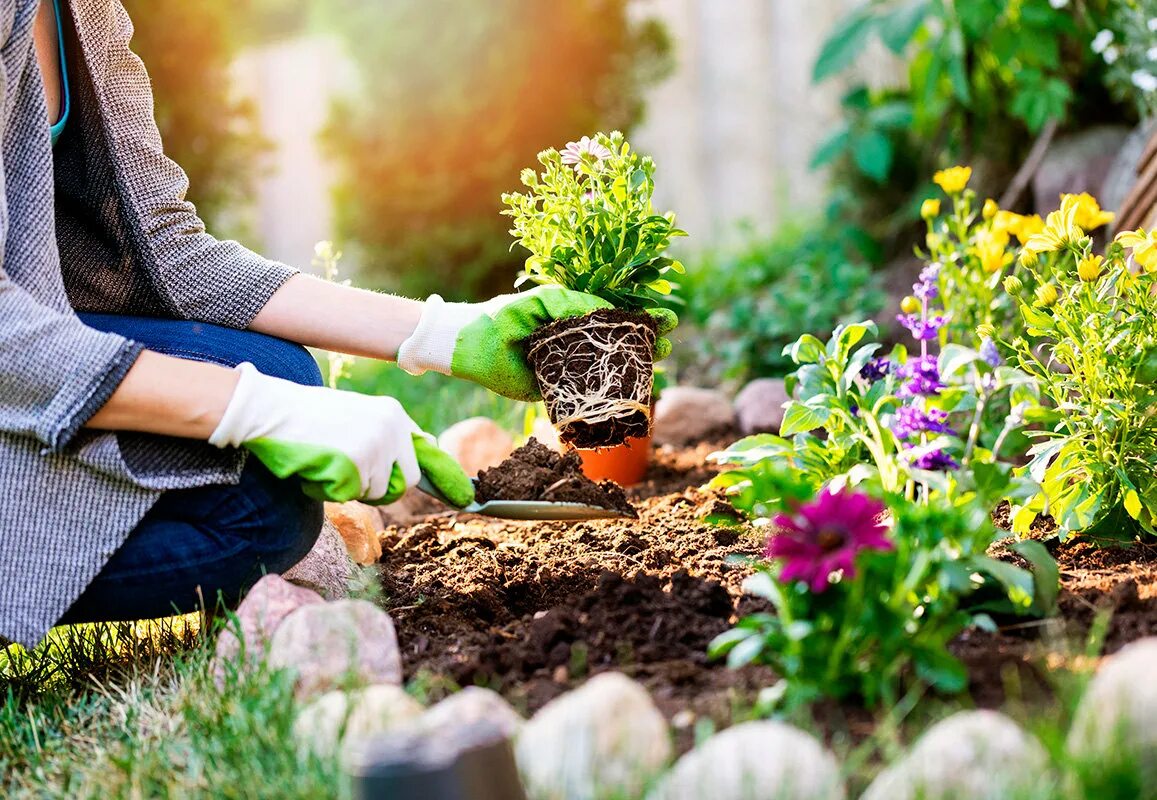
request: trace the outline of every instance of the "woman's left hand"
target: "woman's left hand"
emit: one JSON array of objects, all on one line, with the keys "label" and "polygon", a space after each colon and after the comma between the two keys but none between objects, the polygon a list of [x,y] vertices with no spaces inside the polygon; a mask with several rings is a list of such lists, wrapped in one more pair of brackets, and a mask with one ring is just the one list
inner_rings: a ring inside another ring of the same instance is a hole
[{"label": "woman's left hand", "polygon": [[[499,296],[482,303],[446,303],[437,294],[429,297],[417,328],[398,350],[398,365],[415,375],[431,370],[469,380],[508,398],[528,402],[541,399],[535,380],[525,356],[525,340],[539,328],[557,320],[582,316],[612,306],[607,301],[595,296],[554,286],[542,286],[526,292]],[[669,354],[672,345],[665,337],[678,323],[676,315],[664,308],[650,311],[658,323],[657,359]]]}]

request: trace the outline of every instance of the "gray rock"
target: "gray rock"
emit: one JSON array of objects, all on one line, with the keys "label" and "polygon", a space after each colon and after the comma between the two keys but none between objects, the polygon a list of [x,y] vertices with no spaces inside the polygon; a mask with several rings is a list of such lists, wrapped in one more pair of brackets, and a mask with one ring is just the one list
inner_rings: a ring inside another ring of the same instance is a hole
[{"label": "gray rock", "polygon": [[524,720],[507,701],[494,691],[472,686],[455,693],[428,709],[415,723],[425,732],[432,733],[470,724],[482,719],[489,720],[505,737],[514,738],[524,725]]},{"label": "gray rock", "polygon": [[1143,152],[1157,125],[1157,120],[1152,120],[1141,124],[1131,132],[1115,156],[1113,163],[1097,196],[1103,208],[1111,210],[1118,210],[1136,183],[1138,176],[1138,169]]},{"label": "gray rock", "polygon": [[327,520],[313,548],[302,561],[284,573],[283,577],[289,582],[315,591],[328,600],[342,599],[348,595],[348,586],[354,564],[340,535],[332,523]]},{"label": "gray rock", "polygon": [[275,631],[269,648],[268,661],[270,667],[291,669],[297,673],[295,691],[299,700],[337,688],[382,684],[400,684],[402,680],[402,664],[395,629],[389,615],[369,602],[357,600],[342,600],[330,603],[305,606],[290,614]]},{"label": "gray rock", "polygon": [[530,800],[594,800],[607,797],[638,798],[647,784],[670,760],[672,749],[665,719],[642,686],[619,673],[603,673],[592,678],[583,686],[548,703],[522,729],[516,743],[516,757]]},{"label": "gray rock", "polygon": [[1075,193],[1088,192],[1097,197],[1104,186],[1116,159],[1131,131],[1126,126],[1099,126],[1055,139],[1031,182],[1036,211],[1043,214],[1059,207],[1059,198],[1062,193]]},{"label": "gray rock", "polygon": [[784,417],[784,404],[791,399],[786,390],[783,379],[773,378],[751,380],[736,396],[734,406],[739,428],[744,435],[766,432],[778,433]]},{"label": "gray rock", "polygon": [[781,722],[759,721],[739,724],[720,733],[681,758],[648,796],[647,800],[832,800],[841,800],[846,796],[838,764],[834,756],[811,735]]},{"label": "gray rock", "polygon": [[734,429],[736,420],[732,404],[727,395],[718,390],[677,386],[663,390],[655,406],[653,430],[654,440],[657,444],[678,446],[702,441]]},{"label": "gray rock", "polygon": [[1105,661],[1087,688],[1078,706],[1067,741],[1067,749],[1073,758],[1096,767],[1106,768],[1141,769],[1142,785],[1157,785],[1157,684],[1153,679],[1154,668],[1157,663],[1157,638],[1150,637],[1132,643]]},{"label": "gray rock", "polygon": [[312,590],[294,585],[275,575],[265,575],[252,588],[236,610],[237,624],[228,626],[218,637],[211,668],[217,687],[222,687],[231,664],[239,670],[264,660],[272,636],[283,620],[290,614],[303,606],[324,603],[324,599]]},{"label": "gray rock", "polygon": [[1039,742],[1006,716],[994,711],[968,711],[955,714],[930,728],[901,760],[881,773],[862,796],[861,800],[1003,800],[1010,798],[1052,798],[1056,788],[1049,773],[1049,760]]},{"label": "gray rock", "polygon": [[512,436],[491,419],[484,417],[474,417],[454,424],[439,436],[438,444],[440,448],[454,457],[469,475],[475,475],[482,470],[496,466],[510,456],[514,449],[514,442]]},{"label": "gray rock", "polygon": [[332,758],[361,740],[406,726],[419,718],[423,710],[421,705],[397,685],[375,685],[354,692],[331,691],[322,695],[303,708],[293,725],[293,735],[301,752],[311,752],[323,758]]}]

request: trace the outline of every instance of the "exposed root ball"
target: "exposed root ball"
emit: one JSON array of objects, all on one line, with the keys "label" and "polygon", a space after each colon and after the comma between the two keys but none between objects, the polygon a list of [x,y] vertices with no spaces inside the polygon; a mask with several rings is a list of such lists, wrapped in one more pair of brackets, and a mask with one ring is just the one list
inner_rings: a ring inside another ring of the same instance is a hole
[{"label": "exposed root ball", "polygon": [[654,350],[657,336],[656,324],[649,315],[612,310],[600,310],[586,316],[558,321],[537,331],[528,341],[528,360],[533,368],[549,414],[563,442],[581,448],[597,448],[621,444],[628,438],[645,436],[650,432]]}]

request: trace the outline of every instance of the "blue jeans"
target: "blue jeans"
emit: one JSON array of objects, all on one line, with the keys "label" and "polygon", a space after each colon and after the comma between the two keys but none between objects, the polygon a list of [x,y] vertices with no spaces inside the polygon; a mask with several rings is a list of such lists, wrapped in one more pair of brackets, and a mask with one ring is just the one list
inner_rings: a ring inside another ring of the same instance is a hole
[{"label": "blue jeans", "polygon": [[[165,492],[61,621],[66,623],[148,619],[215,607],[219,597],[231,605],[263,574],[282,572],[297,563],[312,549],[323,523],[323,505],[304,496],[296,480],[278,480],[256,459],[250,458],[237,486],[213,486]],[[121,316],[81,314],[81,319],[92,328],[121,335],[145,345],[148,349],[181,358],[232,366],[248,361],[263,373],[308,385],[323,384],[317,363],[304,348],[273,337],[201,323]]]}]

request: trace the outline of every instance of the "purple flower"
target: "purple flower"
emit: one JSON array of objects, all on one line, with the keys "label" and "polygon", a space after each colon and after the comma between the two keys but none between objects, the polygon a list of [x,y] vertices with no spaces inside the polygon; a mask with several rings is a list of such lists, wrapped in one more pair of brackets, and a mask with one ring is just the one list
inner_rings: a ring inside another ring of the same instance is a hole
[{"label": "purple flower", "polygon": [[578,142],[568,143],[561,153],[562,164],[571,165],[577,169],[582,162],[584,155],[591,154],[599,163],[612,157],[612,153],[608,148],[587,136],[583,136]]},{"label": "purple flower", "polygon": [[825,489],[811,502],[800,506],[793,514],[780,514],[772,521],[777,530],[768,540],[765,550],[765,557],[784,561],[780,577],[784,582],[801,581],[807,583],[813,593],[820,594],[828,588],[830,574],[842,570],[847,577],[854,576],[854,561],[860,551],[868,549],[886,551],[894,547],[886,536],[888,528],[881,519],[886,507],[882,503],[863,494],[846,492],[835,493]]},{"label": "purple flower", "polygon": [[979,352],[981,359],[990,366],[994,368],[1001,366],[1003,364],[1003,360],[994,341],[986,338],[982,343]]},{"label": "purple flower", "polygon": [[938,264],[929,264],[921,272],[917,283],[913,285],[913,291],[915,296],[923,300],[930,300],[935,299],[938,295],[938,282],[940,267]]},{"label": "purple flower", "polygon": [[948,453],[941,449],[937,449],[922,454],[911,461],[913,467],[924,470],[933,471],[948,471],[955,470],[960,468],[960,464],[953,459]]},{"label": "purple flower", "polygon": [[893,366],[891,360],[881,357],[870,360],[861,370],[859,375],[870,383],[874,383],[886,377],[891,371]]},{"label": "purple flower", "polygon": [[947,424],[948,413],[938,409],[925,410],[913,405],[908,405],[898,408],[890,429],[898,439],[905,440],[916,439],[923,433],[951,434],[955,433]]},{"label": "purple flower", "polygon": [[940,330],[947,321],[944,315],[937,314],[926,317],[918,314],[902,314],[897,316],[897,320],[908,329],[918,341],[928,341],[936,338]]},{"label": "purple flower", "polygon": [[931,355],[916,357],[900,367],[898,371],[899,375],[905,381],[901,387],[899,393],[901,397],[930,396],[938,394],[940,390],[944,388],[940,380],[938,361],[936,357]]}]

